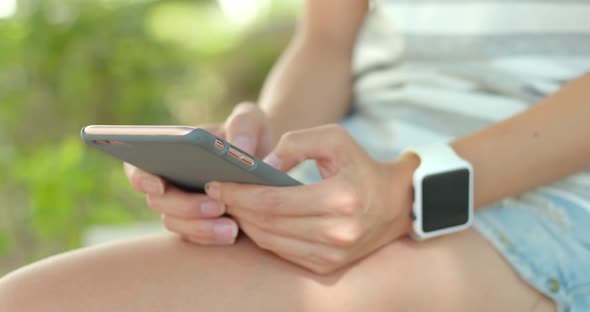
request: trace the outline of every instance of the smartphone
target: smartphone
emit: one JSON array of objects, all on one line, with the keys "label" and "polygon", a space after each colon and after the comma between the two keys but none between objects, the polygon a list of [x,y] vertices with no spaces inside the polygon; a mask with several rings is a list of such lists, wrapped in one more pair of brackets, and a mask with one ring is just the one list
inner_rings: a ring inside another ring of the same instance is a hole
[{"label": "smartphone", "polygon": [[284,173],[259,160],[222,139],[203,129],[185,126],[127,126],[93,125],[85,127],[81,130],[81,137],[86,144],[93,146],[110,155],[160,177],[174,186],[190,192],[203,192],[205,184],[211,181],[230,182],[269,185],[276,186],[293,186],[302,184]]}]

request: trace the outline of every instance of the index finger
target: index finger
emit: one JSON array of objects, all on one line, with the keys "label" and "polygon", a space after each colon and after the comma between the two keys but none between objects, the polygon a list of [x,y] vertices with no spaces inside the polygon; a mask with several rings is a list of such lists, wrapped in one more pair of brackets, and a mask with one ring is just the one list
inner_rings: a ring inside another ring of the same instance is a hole
[{"label": "index finger", "polygon": [[322,216],[330,213],[332,207],[339,205],[342,200],[346,201],[351,195],[334,186],[334,180],[328,179],[315,184],[298,186],[283,187],[230,183],[213,182],[206,185],[206,191],[209,196],[224,203],[230,213],[235,209],[246,209],[264,214],[288,216]]}]

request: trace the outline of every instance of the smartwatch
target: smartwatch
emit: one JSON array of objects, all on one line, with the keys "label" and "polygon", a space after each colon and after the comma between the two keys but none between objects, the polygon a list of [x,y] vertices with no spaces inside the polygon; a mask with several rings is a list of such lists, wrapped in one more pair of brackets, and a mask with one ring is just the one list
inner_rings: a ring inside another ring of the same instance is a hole
[{"label": "smartwatch", "polygon": [[420,164],[414,173],[413,180],[414,199],[412,213],[413,230],[412,237],[418,240],[422,240],[452,233],[466,229],[472,224],[474,215],[473,208],[473,168],[471,164],[457,155],[451,146],[445,143],[434,144],[407,149],[403,153],[412,153],[420,157]]}]

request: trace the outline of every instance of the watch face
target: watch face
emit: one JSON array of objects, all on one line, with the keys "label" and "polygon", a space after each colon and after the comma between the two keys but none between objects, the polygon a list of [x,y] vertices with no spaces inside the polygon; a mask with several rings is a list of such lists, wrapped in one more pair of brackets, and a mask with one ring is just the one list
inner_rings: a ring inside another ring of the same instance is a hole
[{"label": "watch face", "polygon": [[470,174],[468,169],[459,169],[457,170],[426,176],[422,182],[422,224],[424,232],[430,232],[451,227],[462,225],[468,223],[469,213],[469,192]]}]

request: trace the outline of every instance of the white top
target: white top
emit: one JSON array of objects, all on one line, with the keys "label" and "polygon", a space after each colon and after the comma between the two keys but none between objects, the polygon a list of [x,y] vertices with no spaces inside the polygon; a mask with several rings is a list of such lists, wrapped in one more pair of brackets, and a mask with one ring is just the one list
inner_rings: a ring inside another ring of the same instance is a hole
[{"label": "white top", "polygon": [[[356,76],[355,95],[356,118],[365,147],[399,152],[408,147],[453,139],[509,117],[529,107],[545,96],[558,90],[563,83],[580,76],[590,70],[590,0],[375,0],[357,46],[354,63]],[[555,184],[544,189],[567,193],[590,205],[590,173],[586,172]]]}]

